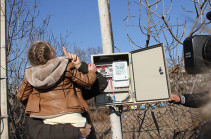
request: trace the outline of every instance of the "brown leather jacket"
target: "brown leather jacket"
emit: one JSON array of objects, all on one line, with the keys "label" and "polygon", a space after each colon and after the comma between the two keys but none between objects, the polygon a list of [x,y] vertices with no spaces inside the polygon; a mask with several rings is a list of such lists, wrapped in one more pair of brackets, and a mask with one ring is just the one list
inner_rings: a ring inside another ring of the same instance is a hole
[{"label": "brown leather jacket", "polygon": [[[71,112],[77,112],[81,113],[85,111],[88,111],[88,107],[82,96],[82,93],[79,88],[80,86],[84,87],[88,87],[93,85],[95,81],[96,77],[96,73],[94,71],[90,71],[86,74],[81,73],[75,68],[73,63],[70,63],[63,59],[61,59],[56,61],[54,60],[49,62],[44,66],[38,68],[40,69],[33,69],[33,71],[31,66],[26,71],[26,79],[22,83],[20,89],[17,94],[17,99],[24,104],[25,102],[26,106],[25,113],[30,115],[30,117],[41,118],[49,118]],[[43,71],[47,67],[53,63],[55,68],[47,68],[47,71]],[[33,75],[36,70],[37,74]],[[46,76],[45,80],[42,75]],[[58,81],[53,80],[58,78]],[[41,78],[38,80],[34,78]],[[47,72],[51,69],[50,73]],[[55,65],[54,63],[59,63]],[[51,74],[55,74],[52,76]]]}]

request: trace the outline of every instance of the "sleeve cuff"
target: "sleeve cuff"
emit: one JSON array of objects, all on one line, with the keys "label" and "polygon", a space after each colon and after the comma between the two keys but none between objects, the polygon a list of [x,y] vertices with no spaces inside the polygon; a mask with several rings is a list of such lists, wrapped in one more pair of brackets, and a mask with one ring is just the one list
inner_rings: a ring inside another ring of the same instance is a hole
[{"label": "sleeve cuff", "polygon": [[82,60],[80,67],[79,66],[78,70],[83,73],[88,73],[88,65],[84,62]]},{"label": "sleeve cuff", "polygon": [[180,102],[181,104],[185,104],[185,96],[180,96]]}]

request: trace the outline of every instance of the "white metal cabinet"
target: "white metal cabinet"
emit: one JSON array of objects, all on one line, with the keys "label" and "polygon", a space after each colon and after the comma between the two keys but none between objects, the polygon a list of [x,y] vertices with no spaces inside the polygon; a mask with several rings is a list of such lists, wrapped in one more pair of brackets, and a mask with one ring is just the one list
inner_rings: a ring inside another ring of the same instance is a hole
[{"label": "white metal cabinet", "polygon": [[[117,105],[137,103],[142,103],[154,101],[165,101],[169,99],[170,95],[170,88],[167,68],[165,54],[163,44],[159,44],[154,46],[149,47],[127,53],[123,53],[103,54],[92,55],[91,58],[92,62],[96,64],[97,68],[102,70],[98,70],[103,73],[105,78],[108,79],[110,86],[106,88],[103,94],[98,95],[95,99],[96,105],[102,106],[109,105]],[[113,62],[117,62],[120,61],[127,61],[129,81],[129,87],[122,87],[118,88],[110,87],[113,81],[111,81],[112,75],[105,73],[107,67],[110,71]]]}]

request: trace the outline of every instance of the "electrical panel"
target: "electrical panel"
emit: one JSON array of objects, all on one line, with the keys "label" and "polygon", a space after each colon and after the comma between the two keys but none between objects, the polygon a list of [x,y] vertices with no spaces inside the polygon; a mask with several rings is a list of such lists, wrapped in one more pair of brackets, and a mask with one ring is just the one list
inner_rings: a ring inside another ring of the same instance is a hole
[{"label": "electrical panel", "polygon": [[108,87],[103,91],[105,92],[95,97],[95,102],[97,106],[106,106],[127,104],[140,103],[152,102],[161,101],[167,101],[170,96],[170,87],[169,83],[167,67],[166,62],[164,48],[163,44],[158,44],[150,47],[141,49],[127,53],[98,54],[90,56],[93,63],[97,66],[97,71],[101,73],[108,82]]}]

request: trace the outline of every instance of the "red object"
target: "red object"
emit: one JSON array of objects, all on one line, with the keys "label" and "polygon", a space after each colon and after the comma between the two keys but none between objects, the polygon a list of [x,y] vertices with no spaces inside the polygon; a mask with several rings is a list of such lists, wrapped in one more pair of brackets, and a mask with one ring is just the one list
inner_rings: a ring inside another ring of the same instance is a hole
[{"label": "red object", "polygon": [[110,78],[111,89],[113,89],[112,80],[112,78]]}]

